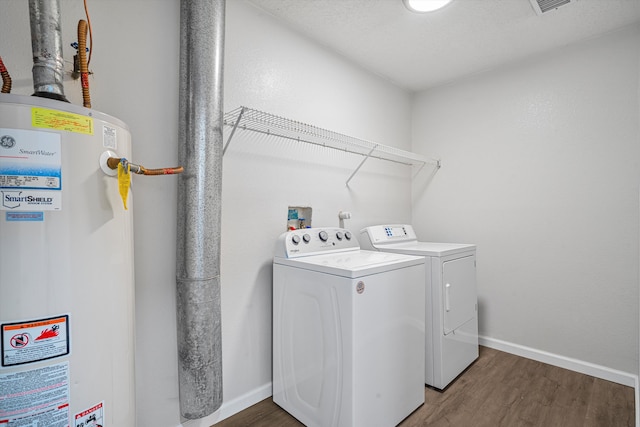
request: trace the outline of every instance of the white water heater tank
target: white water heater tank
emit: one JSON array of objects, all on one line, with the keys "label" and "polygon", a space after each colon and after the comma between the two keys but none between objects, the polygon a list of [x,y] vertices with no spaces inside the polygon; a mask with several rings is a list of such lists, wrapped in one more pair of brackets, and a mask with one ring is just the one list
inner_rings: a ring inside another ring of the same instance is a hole
[{"label": "white water heater tank", "polygon": [[20,95],[0,94],[0,283],[1,362],[0,367],[0,426],[74,426],[133,427],[135,423],[134,340],[134,290],[132,201],[129,193],[126,211],[119,190],[117,177],[104,172],[100,164],[101,157],[131,157],[131,137],[127,126],[119,120],[93,110],[54,100]]}]

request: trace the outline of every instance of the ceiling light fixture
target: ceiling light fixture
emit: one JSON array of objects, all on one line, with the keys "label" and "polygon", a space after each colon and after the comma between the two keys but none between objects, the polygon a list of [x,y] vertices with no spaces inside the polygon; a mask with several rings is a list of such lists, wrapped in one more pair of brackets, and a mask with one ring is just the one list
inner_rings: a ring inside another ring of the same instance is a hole
[{"label": "ceiling light fixture", "polygon": [[452,0],[403,0],[403,2],[408,9],[414,12],[429,12],[437,10],[447,5]]}]

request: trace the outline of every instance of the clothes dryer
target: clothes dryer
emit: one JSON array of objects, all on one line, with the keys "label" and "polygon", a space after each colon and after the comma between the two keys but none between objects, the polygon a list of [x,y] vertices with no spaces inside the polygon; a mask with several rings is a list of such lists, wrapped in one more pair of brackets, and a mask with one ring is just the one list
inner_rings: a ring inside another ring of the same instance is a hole
[{"label": "clothes dryer", "polygon": [[376,225],[361,230],[360,241],[363,249],[377,250],[383,252],[422,256],[425,261],[426,335],[425,383],[432,387],[443,390],[479,356],[478,341],[477,293],[476,280],[476,245],[467,244],[419,242],[411,225]]},{"label": "clothes dryer", "polygon": [[424,353],[425,325],[424,288],[424,257],[361,250],[357,240],[348,230],[337,228],[314,228],[289,231],[278,238],[273,264],[273,401],[307,426],[378,427],[395,426],[424,402]]}]

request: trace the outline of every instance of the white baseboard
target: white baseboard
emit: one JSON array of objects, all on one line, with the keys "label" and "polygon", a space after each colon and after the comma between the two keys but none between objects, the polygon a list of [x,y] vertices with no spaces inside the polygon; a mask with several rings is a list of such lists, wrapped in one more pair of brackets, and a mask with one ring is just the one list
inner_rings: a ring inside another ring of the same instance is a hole
[{"label": "white baseboard", "polygon": [[584,361],[563,356],[504,341],[492,338],[480,336],[479,343],[484,346],[548,364],[588,375],[627,386],[634,387],[638,394],[638,376],[633,374],[613,369],[603,366]]},{"label": "white baseboard", "polygon": [[262,386],[248,392],[228,402],[224,402],[216,412],[206,417],[195,420],[188,420],[176,427],[208,427],[229,417],[271,396],[272,394],[272,383],[267,383]]}]

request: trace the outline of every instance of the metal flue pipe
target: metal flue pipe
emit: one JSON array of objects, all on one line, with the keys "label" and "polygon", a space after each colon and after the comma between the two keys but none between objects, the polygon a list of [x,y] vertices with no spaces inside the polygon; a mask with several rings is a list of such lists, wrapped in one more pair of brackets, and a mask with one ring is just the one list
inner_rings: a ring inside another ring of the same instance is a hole
[{"label": "metal flue pipe", "polygon": [[34,63],[32,68],[34,89],[34,95],[68,102],[64,94],[63,81],[64,66],[62,48],[60,5],[60,0],[29,0],[29,10],[33,59]]},{"label": "metal flue pipe", "polygon": [[179,160],[186,170],[178,179],[177,258],[176,278],[177,290],[177,327],[180,412],[184,418],[191,419],[202,418],[216,411],[222,405],[222,368],[220,282],[220,259],[223,129],[223,69],[225,0],[181,0],[180,35],[179,140]]}]

